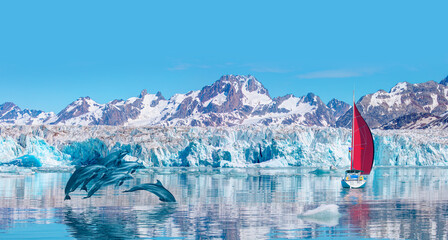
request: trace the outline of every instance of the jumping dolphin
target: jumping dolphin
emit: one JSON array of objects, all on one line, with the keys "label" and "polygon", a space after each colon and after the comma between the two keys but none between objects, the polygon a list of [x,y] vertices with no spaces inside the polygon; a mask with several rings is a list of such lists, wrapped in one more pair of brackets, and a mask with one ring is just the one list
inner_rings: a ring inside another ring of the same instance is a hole
[{"label": "jumping dolphin", "polygon": [[115,171],[120,172],[127,172],[132,174],[133,173],[138,169],[140,169],[145,168],[143,164],[142,163],[134,162],[126,162],[124,161],[119,164],[119,165],[115,170]]},{"label": "jumping dolphin", "polygon": [[107,167],[114,167],[120,165],[121,162],[124,156],[125,156],[130,152],[127,150],[119,150],[108,155],[104,158],[99,160],[100,164],[101,164]]},{"label": "jumping dolphin", "polygon": [[95,179],[100,179],[104,177],[110,170],[105,167],[103,167],[105,168],[98,171],[94,174],[87,178],[82,182],[81,190],[88,192],[87,186],[89,183],[90,182]]},{"label": "jumping dolphin", "polygon": [[130,174],[118,173],[109,173],[111,174],[107,174],[96,182],[89,191],[87,196],[83,198],[89,198],[97,191],[98,191],[101,187],[106,186],[113,184],[118,184],[116,185],[121,186],[123,184],[125,180],[133,179],[133,178]]},{"label": "jumping dolphin", "polygon": [[162,184],[158,179],[155,184],[149,183],[142,184],[135,186],[128,190],[122,192],[132,192],[140,190],[145,190],[150,192],[154,194],[159,197],[159,200],[165,202],[176,202],[175,198]]},{"label": "jumping dolphin", "polygon": [[65,188],[65,199],[63,200],[69,200],[71,199],[69,195],[69,193],[75,191],[81,183],[83,183],[86,179],[90,179],[92,176],[96,176],[99,172],[107,170],[106,169],[106,167],[101,165],[89,165],[91,166],[80,167],[79,166],[71,176],[68,181]]}]

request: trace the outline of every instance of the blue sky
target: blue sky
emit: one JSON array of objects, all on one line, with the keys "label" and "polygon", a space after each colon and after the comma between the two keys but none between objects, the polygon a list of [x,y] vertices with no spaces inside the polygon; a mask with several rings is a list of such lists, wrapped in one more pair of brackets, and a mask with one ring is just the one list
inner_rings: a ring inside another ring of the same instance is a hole
[{"label": "blue sky", "polygon": [[382,89],[388,90],[401,80],[416,83],[431,80],[439,81],[448,75],[448,34],[446,30],[448,2],[439,1],[317,1],[201,1],[1,1],[0,9],[0,103],[11,101],[23,108],[27,108],[58,112],[71,102],[82,96],[88,96],[100,103],[137,96],[143,88],[152,94],[160,90],[167,99],[174,94],[197,90],[216,81],[222,74],[253,74],[269,90],[272,97],[281,96],[291,93],[299,97],[313,91],[326,102],[333,97],[350,103],[355,82],[357,97]]}]

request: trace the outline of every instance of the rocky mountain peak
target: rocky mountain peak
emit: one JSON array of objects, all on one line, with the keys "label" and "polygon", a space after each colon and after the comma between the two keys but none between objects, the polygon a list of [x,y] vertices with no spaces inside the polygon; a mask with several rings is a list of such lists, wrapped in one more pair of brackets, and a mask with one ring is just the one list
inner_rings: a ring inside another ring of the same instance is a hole
[{"label": "rocky mountain peak", "polygon": [[245,82],[250,79],[254,79],[254,77],[250,75],[238,75],[228,74],[230,75],[225,75],[221,76],[219,80],[216,81],[218,82]]},{"label": "rocky mountain peak", "polygon": [[411,84],[407,82],[401,82],[397,84],[390,90],[389,94],[390,93],[402,93],[406,91],[409,91],[409,87],[413,84]]},{"label": "rocky mountain peak", "polygon": [[439,82],[441,83],[440,84],[447,86],[448,86],[448,76]]},{"label": "rocky mountain peak", "polygon": [[347,105],[349,109],[350,105],[340,100],[334,98],[330,100],[327,104],[328,107],[332,109],[335,109],[342,106],[347,107]]},{"label": "rocky mountain peak", "polygon": [[140,94],[139,97],[140,98],[141,98],[148,94],[146,89],[143,89]]},{"label": "rocky mountain peak", "polygon": [[18,114],[21,110],[18,106],[11,102],[5,102],[4,104],[0,105],[0,118],[3,119],[12,119],[18,116]]},{"label": "rocky mountain peak", "polygon": [[85,114],[92,113],[102,108],[104,108],[104,105],[101,105],[97,103],[89,97],[85,97],[81,97],[79,98],[75,101],[70,104],[60,112],[57,115],[58,119],[52,124],[56,124],[61,122],[65,122],[68,120],[79,117]]},{"label": "rocky mountain peak", "polygon": [[46,120],[55,115],[52,112],[46,113],[40,110],[33,110],[27,109],[21,110],[18,106],[11,102],[6,102],[0,106],[0,124],[16,124],[25,125],[42,124]]},{"label": "rocky mountain peak", "polygon": [[268,90],[253,76],[249,75],[223,75],[219,80],[215,82],[212,86],[216,84],[220,86],[223,86],[223,84],[231,84],[238,92],[238,90],[242,90],[250,92],[256,92],[260,94],[265,94],[269,96]]},{"label": "rocky mountain peak", "polygon": [[280,96],[273,99],[273,101],[279,104],[280,104],[284,101],[294,97],[296,97],[292,94],[288,94],[284,96]]},{"label": "rocky mountain peak", "polygon": [[36,117],[40,115],[41,113],[45,113],[44,111],[40,110],[36,110],[24,109],[22,112],[21,110],[22,114],[27,114],[31,117]]},{"label": "rocky mountain peak", "polygon": [[18,106],[11,102],[6,102],[0,105],[0,116],[3,112],[4,113],[8,111],[12,111],[10,110],[16,109],[20,111],[20,108]]},{"label": "rocky mountain peak", "polygon": [[311,92],[307,94],[304,98],[304,102],[307,103],[308,103],[313,106],[316,105],[318,105],[323,104],[323,103],[319,97],[314,94],[314,93]]},{"label": "rocky mountain peak", "polygon": [[163,96],[161,92],[159,90],[156,94],[156,97],[160,100],[166,100]]},{"label": "rocky mountain peak", "polygon": [[336,120],[343,115],[349,110],[351,106],[348,104],[344,102],[333,98],[333,99],[328,102],[327,107],[331,109],[334,115],[335,119]]}]

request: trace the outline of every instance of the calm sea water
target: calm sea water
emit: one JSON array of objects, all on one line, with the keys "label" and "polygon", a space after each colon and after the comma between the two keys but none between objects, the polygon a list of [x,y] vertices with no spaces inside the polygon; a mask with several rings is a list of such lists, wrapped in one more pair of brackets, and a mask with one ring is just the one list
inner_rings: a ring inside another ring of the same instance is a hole
[{"label": "calm sea water", "polygon": [[[342,189],[340,182],[343,171],[319,176],[308,173],[314,169],[304,168],[266,169],[218,169],[182,168],[168,169],[148,169],[137,174],[135,179],[126,183],[118,189],[110,187],[101,190],[90,199],[82,199],[86,193],[78,191],[72,193],[72,201],[64,201],[64,187],[71,173],[37,173],[25,176],[4,173],[0,174],[0,239],[275,239],[326,238],[347,239],[448,239],[448,168],[376,168],[369,178],[365,189]],[[121,192],[135,184],[155,182],[158,178],[176,197],[178,203],[162,203],[152,194],[145,191],[126,193]]]}]

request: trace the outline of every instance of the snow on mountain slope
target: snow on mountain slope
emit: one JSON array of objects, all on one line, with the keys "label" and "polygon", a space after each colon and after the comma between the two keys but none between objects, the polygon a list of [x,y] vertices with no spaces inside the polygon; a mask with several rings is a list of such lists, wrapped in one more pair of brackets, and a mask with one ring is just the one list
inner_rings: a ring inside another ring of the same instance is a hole
[{"label": "snow on mountain slope", "polygon": [[[444,113],[448,110],[448,86],[431,81],[415,84],[404,82],[399,83],[388,92],[381,90],[374,93],[362,97],[357,103],[358,109],[371,128],[377,128],[393,120],[406,115],[416,113],[429,113],[433,115],[438,116]],[[349,127],[351,122],[352,111],[346,111],[348,112],[338,119],[336,126],[343,127]]]},{"label": "snow on mountain slope", "polygon": [[[111,126],[0,126],[0,162],[6,162],[26,154],[37,156],[46,165],[63,166],[73,162],[82,162],[83,159],[106,155],[111,152],[123,149],[130,151],[130,155],[143,161],[148,166],[204,166],[227,167],[265,167],[294,166],[327,167],[333,165],[343,169],[349,165],[350,130],[342,128],[331,128],[303,127],[295,125],[281,126],[240,126],[220,128],[184,127],[141,127],[140,128]],[[448,166],[448,132],[428,129],[430,130],[374,130],[375,156],[374,166]]]},{"label": "snow on mountain slope", "polygon": [[[136,126],[153,125],[161,121],[163,117],[164,110],[167,108],[168,102],[161,94],[159,91],[157,94],[148,94],[144,90],[141,95],[141,103],[139,107],[140,109],[139,113],[136,118],[131,118],[127,120],[124,125],[132,126]],[[135,103],[133,101],[128,99],[125,103],[129,104]]]},{"label": "snow on mountain slope", "polygon": [[9,102],[0,105],[0,125],[12,124],[13,125],[41,125],[49,119],[55,117],[55,114],[51,112],[47,113],[37,110],[32,110],[26,109],[22,110],[17,106],[13,103]]},{"label": "snow on mountain slope", "polygon": [[[22,111],[12,103],[6,103],[0,106],[0,124],[36,125],[40,124],[61,125],[101,125],[124,126],[231,126],[244,124],[267,125],[281,125],[298,124],[305,126],[328,126],[349,127],[351,120],[351,112],[348,104],[334,99],[327,104],[323,104],[320,98],[311,93],[305,96],[299,97],[288,95],[281,97],[271,98],[266,88],[254,76],[225,75],[212,84],[201,89],[184,94],[176,94],[167,100],[159,93],[155,94],[149,94],[144,90],[140,96],[124,100],[117,100],[104,104],[100,104],[87,97],[78,99],[56,115],[52,113],[45,113],[41,111],[29,110]],[[435,116],[439,116],[448,110],[448,91],[447,80],[443,79],[439,84],[433,81],[416,84],[412,84],[405,82],[399,83],[388,92],[381,90],[375,93],[364,96],[357,103],[358,108],[371,128],[378,128],[397,118],[414,113],[429,113]]]},{"label": "snow on mountain slope", "polygon": [[[79,125],[84,126],[93,125],[130,126],[231,126],[243,124],[259,124],[264,125],[287,124],[300,124],[306,126],[333,126],[340,113],[345,108],[341,101],[334,105],[324,105],[320,98],[311,93],[306,96],[300,97],[289,95],[272,99],[267,89],[253,76],[231,75],[225,75],[212,84],[196,91],[191,91],[185,94],[176,94],[167,100],[160,93],[150,94],[145,90],[137,97],[133,97],[126,100],[115,100],[105,104],[100,104],[88,97],[82,97],[73,102],[56,115],[52,113],[45,113],[41,111],[29,112],[22,112],[18,107],[11,103],[1,104],[0,113],[0,124],[36,125],[40,124],[59,125]],[[343,105],[336,110],[336,104]]]},{"label": "snow on mountain slope", "polygon": [[310,93],[305,96],[298,98],[291,94],[273,99],[273,102],[267,105],[261,106],[254,111],[251,115],[244,123],[260,123],[264,125],[276,125],[280,124],[285,125],[297,124],[305,126],[334,126],[336,119],[335,112],[322,102],[320,98],[312,93]]},{"label": "snow on mountain slope", "polygon": [[89,97],[81,97],[67,106],[67,107],[57,114],[57,120],[54,122],[46,122],[46,124],[72,125],[92,125],[97,124],[102,116],[105,106],[104,104],[99,104],[97,103]]}]

